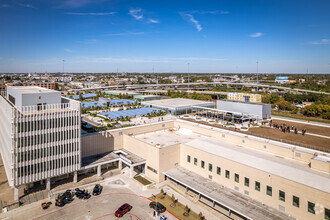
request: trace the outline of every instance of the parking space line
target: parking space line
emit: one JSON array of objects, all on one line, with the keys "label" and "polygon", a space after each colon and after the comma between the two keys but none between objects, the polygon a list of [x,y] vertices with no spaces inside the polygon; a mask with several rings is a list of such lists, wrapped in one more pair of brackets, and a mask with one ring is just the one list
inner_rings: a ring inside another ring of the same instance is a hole
[{"label": "parking space line", "polygon": [[[46,214],[39,216],[33,219],[33,220],[37,220],[55,213],[68,208],[75,206],[84,202],[89,202],[87,201],[99,198],[106,196],[113,195],[129,195],[138,196],[138,197],[146,199],[150,201],[155,201],[151,199],[144,196],[139,195],[132,193],[106,193],[108,194],[97,195],[99,196],[94,196],[87,200],[83,200],[73,204],[69,204],[64,207]],[[167,212],[177,219],[179,220],[180,219],[173,214],[167,210],[165,211]],[[137,215],[136,217],[138,218]]]}]

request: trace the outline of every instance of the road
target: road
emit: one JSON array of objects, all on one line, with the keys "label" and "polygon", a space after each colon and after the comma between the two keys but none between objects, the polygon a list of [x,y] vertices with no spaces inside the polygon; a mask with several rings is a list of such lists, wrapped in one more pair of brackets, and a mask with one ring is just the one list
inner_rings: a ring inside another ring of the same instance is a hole
[{"label": "road", "polygon": [[[187,86],[210,85],[214,85],[212,86],[221,85],[239,85],[247,87],[248,87],[269,88],[282,90],[299,92],[306,93],[324,94],[329,95],[330,93],[301,89],[295,88],[293,89],[289,87],[278,86],[274,86],[262,84],[250,83],[245,83],[225,82],[204,82],[200,83],[186,83],[166,84],[145,84],[127,85],[129,86],[123,85],[119,85],[118,87],[120,88],[134,89],[143,88],[153,88],[170,87]],[[118,86],[104,86],[102,87],[92,88],[74,89],[68,90],[71,91],[76,91],[74,92],[81,91],[96,90],[103,89],[118,88],[116,87]]]}]

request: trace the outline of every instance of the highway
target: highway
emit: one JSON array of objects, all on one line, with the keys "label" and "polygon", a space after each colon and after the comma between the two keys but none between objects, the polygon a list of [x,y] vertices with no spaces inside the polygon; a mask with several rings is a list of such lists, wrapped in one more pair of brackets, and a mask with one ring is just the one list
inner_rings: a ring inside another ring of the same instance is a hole
[{"label": "highway", "polygon": [[[221,85],[229,85],[233,86],[238,85],[247,87],[251,87],[266,88],[283,90],[290,91],[305,93],[307,93],[324,94],[329,95],[330,93],[317,91],[308,90],[302,89],[285,87],[281,86],[274,86],[261,84],[251,83],[245,83],[225,82],[204,82],[200,83],[189,83],[189,87],[192,88],[193,86],[204,85],[214,85],[212,86]],[[123,85],[118,85],[118,88],[125,88],[129,90],[132,89],[152,88],[173,87],[183,86],[188,87],[188,83],[177,83],[175,84],[145,84],[127,85],[129,86]],[[117,85],[112,86],[106,86],[93,88],[73,89],[67,91],[72,91],[76,92],[79,91],[83,91],[105,89],[112,89],[117,88]]]}]

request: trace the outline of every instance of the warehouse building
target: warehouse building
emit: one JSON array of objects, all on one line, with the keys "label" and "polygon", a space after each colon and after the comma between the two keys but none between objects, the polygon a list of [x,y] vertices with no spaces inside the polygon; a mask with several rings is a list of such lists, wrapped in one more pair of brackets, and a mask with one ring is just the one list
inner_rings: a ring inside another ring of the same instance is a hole
[{"label": "warehouse building", "polygon": [[260,119],[270,119],[271,117],[271,106],[270,104],[258,103],[253,103],[243,102],[228,100],[218,100],[217,103],[217,109],[224,112],[231,112],[234,114],[239,114],[247,116],[251,116],[251,118]]},{"label": "warehouse building", "polygon": [[190,113],[194,110],[193,106],[205,107],[214,108],[215,104],[214,102],[196,100],[192,99],[176,98],[172,98],[174,99],[166,99],[147,101],[142,101],[141,104],[142,106],[157,108],[165,111],[173,115],[178,115]]}]

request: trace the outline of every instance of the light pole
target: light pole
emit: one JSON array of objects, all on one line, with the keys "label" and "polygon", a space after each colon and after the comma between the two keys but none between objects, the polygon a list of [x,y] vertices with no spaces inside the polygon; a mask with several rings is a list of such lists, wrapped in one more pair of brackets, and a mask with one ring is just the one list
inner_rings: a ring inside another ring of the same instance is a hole
[{"label": "light pole", "polygon": [[258,90],[258,66],[259,62],[258,61],[256,62],[257,66],[257,92]]},{"label": "light pole", "polygon": [[116,78],[117,89],[118,91],[118,67],[117,69],[117,80]]},{"label": "light pole", "polygon": [[190,91],[190,80],[189,73],[190,75],[189,67],[190,63],[189,62],[187,63],[188,67],[188,91]]},{"label": "light pole", "polygon": [[63,63],[62,68],[62,72],[64,75],[64,64],[65,60],[62,60]]}]

